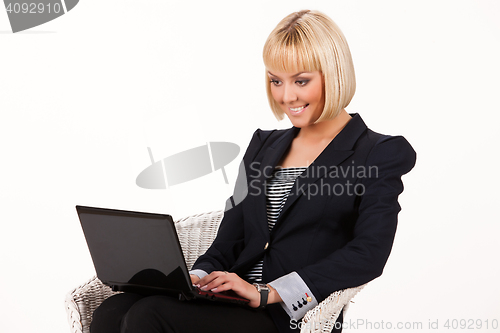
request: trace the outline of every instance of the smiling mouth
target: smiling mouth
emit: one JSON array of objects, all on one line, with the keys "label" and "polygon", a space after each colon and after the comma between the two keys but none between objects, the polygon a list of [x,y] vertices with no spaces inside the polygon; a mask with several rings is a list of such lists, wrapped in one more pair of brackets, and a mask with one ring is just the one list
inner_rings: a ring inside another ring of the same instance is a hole
[{"label": "smiling mouth", "polygon": [[300,107],[294,108],[289,107],[289,109],[291,112],[291,113],[295,115],[302,112],[303,110],[309,106],[309,104],[307,104]]}]

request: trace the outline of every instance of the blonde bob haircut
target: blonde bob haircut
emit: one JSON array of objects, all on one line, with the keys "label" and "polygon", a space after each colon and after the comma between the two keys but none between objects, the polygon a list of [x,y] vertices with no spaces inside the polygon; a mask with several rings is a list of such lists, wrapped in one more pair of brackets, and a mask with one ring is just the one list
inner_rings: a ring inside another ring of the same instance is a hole
[{"label": "blonde bob haircut", "polygon": [[264,46],[263,53],[263,58],[266,70],[266,86],[269,103],[274,114],[278,120],[284,119],[284,113],[271,94],[271,83],[268,76],[267,71],[271,71],[294,73],[305,71],[320,71],[324,79],[324,88],[325,104],[321,115],[316,122],[335,118],[343,108],[347,107],[355,92],[356,85],[354,68],[350,51],[346,39],[337,25],[326,15],[317,11],[303,10],[291,14],[284,18],[270,34]]}]

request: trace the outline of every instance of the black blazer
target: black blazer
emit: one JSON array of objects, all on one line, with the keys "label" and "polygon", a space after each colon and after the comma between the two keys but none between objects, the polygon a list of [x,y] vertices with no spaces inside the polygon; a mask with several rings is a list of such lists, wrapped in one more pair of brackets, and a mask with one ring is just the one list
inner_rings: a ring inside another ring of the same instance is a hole
[{"label": "black blazer", "polygon": [[[297,178],[278,220],[270,233],[268,228],[265,189],[266,180],[287,150],[300,129],[295,127],[285,130],[263,131],[259,129],[255,132],[243,159],[244,172],[240,171],[234,195],[228,202],[247,193],[245,198],[233,208],[226,211],[216,238],[210,248],[196,262],[193,269],[201,269],[209,273],[215,270],[237,272],[241,277],[259,260],[263,258],[263,281],[267,283],[293,271],[297,272],[320,302],[335,291],[364,284],[381,275],[391,250],[397,224],[397,215],[400,210],[397,197],[403,190],[401,176],[412,169],[416,160],[416,153],[408,142],[401,136],[389,136],[376,133],[369,129],[357,113],[302,175]],[[290,332],[290,318],[278,303],[267,306],[281,332]]]}]

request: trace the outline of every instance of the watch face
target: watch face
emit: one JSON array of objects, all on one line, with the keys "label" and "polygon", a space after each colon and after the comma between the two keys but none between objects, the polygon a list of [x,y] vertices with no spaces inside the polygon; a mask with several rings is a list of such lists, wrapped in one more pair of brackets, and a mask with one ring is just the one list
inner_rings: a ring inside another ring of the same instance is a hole
[{"label": "watch face", "polygon": [[262,284],[254,283],[253,285],[256,287],[259,292],[261,292],[263,290],[268,291],[270,290],[268,286],[266,284]]},{"label": "watch face", "polygon": [[269,291],[269,290],[268,286],[264,284],[260,284],[259,286],[261,291],[262,290]]}]

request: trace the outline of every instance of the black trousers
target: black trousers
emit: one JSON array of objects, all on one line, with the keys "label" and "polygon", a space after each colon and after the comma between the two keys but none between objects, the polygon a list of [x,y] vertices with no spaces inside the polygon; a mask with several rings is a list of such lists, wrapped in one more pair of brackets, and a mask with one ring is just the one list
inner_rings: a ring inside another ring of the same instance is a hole
[{"label": "black trousers", "polygon": [[[106,300],[95,310],[90,328],[90,333],[172,333],[213,333],[278,333],[278,330],[268,312],[225,303],[199,300],[189,301],[180,301],[175,298],[167,296],[150,296],[146,297],[131,293],[123,293],[112,296]],[[341,313],[332,332],[340,333],[343,320],[343,313]]]},{"label": "black trousers", "polygon": [[265,311],[224,303],[199,300],[189,301],[180,301],[173,297],[165,296],[151,296],[145,297],[130,293],[123,293],[112,296],[105,301],[95,310],[90,328],[90,333],[164,333],[177,332],[221,333],[248,332],[277,333],[278,331],[270,315]]}]

